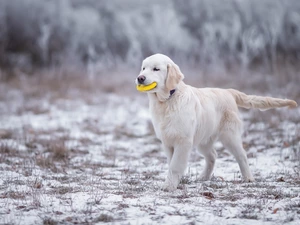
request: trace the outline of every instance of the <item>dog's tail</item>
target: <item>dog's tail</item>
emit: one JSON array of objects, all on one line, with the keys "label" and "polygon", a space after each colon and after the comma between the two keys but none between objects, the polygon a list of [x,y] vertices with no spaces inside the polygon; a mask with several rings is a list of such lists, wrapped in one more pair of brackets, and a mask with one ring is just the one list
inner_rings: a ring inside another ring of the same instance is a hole
[{"label": "dog's tail", "polygon": [[273,108],[286,107],[293,108],[297,107],[297,103],[295,101],[287,99],[282,99],[269,97],[265,97],[252,95],[246,95],[246,94],[236,90],[232,89],[227,90],[231,93],[235,100],[238,106],[240,107],[249,109],[250,108],[257,108],[261,110],[267,110]]}]

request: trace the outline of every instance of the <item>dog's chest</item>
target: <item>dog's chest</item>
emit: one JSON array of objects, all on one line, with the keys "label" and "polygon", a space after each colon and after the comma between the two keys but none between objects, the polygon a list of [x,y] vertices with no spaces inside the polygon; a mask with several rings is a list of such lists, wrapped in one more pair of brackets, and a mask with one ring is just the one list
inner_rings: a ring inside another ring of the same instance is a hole
[{"label": "dog's chest", "polygon": [[191,123],[189,121],[191,117],[189,119],[185,118],[180,110],[176,107],[172,107],[172,105],[157,103],[153,103],[151,104],[150,105],[150,110],[152,121],[156,135],[160,140],[164,139],[164,137],[186,136],[186,129],[187,131],[186,126]]},{"label": "dog's chest", "polygon": [[166,104],[154,103],[155,104],[150,104],[150,111],[153,124],[156,128],[158,125],[162,125],[162,123],[168,122],[170,119],[170,114],[174,114],[171,112],[174,110],[170,110],[170,109]]}]

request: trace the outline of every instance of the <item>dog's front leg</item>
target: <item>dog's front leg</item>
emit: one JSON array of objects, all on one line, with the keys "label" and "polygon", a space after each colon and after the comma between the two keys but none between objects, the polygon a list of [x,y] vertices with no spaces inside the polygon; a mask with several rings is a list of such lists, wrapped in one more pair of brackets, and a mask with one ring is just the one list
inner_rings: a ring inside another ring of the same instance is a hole
[{"label": "dog's front leg", "polygon": [[168,175],[164,184],[163,189],[167,191],[172,191],[176,190],[179,183],[184,173],[188,163],[189,154],[190,154],[192,148],[192,144],[190,143],[181,143],[181,144],[174,146],[174,151],[171,158],[170,158]]},{"label": "dog's front leg", "polygon": [[167,157],[167,161],[168,165],[169,166],[173,156],[174,150],[174,148],[172,147],[166,146],[168,145],[163,144],[163,149]]}]

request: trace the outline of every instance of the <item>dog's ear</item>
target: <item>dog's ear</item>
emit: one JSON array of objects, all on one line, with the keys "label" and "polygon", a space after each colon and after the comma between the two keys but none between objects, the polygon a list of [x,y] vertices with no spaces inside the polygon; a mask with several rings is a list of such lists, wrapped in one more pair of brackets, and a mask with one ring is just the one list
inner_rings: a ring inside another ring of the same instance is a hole
[{"label": "dog's ear", "polygon": [[167,71],[166,86],[168,90],[172,90],[175,89],[179,82],[184,79],[184,76],[180,70],[180,69],[176,64],[172,63],[167,65]]}]

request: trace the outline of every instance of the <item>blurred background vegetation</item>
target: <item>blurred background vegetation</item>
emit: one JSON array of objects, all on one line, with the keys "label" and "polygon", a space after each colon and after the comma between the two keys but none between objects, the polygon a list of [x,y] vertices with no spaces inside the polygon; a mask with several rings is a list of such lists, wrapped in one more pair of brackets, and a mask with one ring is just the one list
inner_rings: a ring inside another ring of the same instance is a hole
[{"label": "blurred background vegetation", "polygon": [[[73,66],[84,69],[93,76],[99,72],[114,68],[134,68],[138,69],[143,58],[157,52],[167,54],[179,64],[204,70],[218,69],[226,71],[238,68],[240,71],[259,70],[271,74],[277,72],[291,80],[299,80],[298,72],[300,59],[300,0],[189,0],[185,1],[177,0],[154,1],[140,0],[112,0],[108,1],[100,0],[0,0],[0,64],[2,71],[11,70],[16,68],[30,74],[37,69],[48,69],[64,66]],[[292,69],[292,75],[288,75]]]}]

